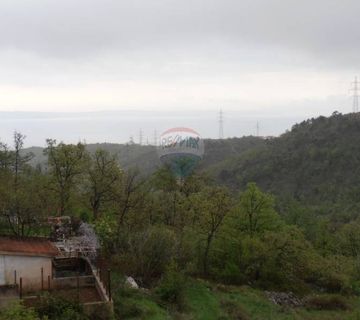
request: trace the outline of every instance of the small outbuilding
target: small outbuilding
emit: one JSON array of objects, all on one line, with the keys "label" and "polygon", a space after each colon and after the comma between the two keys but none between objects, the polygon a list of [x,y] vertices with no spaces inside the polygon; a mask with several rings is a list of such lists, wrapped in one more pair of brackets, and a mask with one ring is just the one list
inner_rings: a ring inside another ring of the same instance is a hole
[{"label": "small outbuilding", "polygon": [[0,286],[12,285],[18,283],[20,278],[22,278],[22,288],[24,292],[34,292],[42,289],[45,281],[47,281],[48,277],[52,278],[52,274],[53,258],[59,254],[58,248],[45,238],[17,238],[0,236]]}]

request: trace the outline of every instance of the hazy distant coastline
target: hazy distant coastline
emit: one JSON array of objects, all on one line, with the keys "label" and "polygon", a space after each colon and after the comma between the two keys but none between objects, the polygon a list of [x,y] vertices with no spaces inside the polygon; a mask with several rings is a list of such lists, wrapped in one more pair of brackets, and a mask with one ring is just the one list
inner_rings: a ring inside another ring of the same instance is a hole
[{"label": "hazy distant coastline", "polygon": [[[186,111],[173,111],[169,112],[159,111],[120,111],[72,112],[0,112],[0,141],[11,143],[13,131],[17,130],[27,135],[26,146],[44,146],[46,138],[52,138],[66,142],[86,141],[88,143],[106,142],[117,143],[126,143],[132,137],[135,142],[139,141],[140,129],[143,134],[143,144],[153,144],[155,137],[155,131],[159,134],[170,127],[184,126],[193,128],[199,132],[203,138],[218,138],[218,115],[216,111],[196,111],[192,112]],[[258,116],[254,114],[237,111],[224,111],[224,137],[238,137],[246,135],[256,135],[256,124],[258,120],[260,127],[260,135],[269,136],[276,136],[291,128],[293,124],[305,119],[301,117],[271,116]]]}]

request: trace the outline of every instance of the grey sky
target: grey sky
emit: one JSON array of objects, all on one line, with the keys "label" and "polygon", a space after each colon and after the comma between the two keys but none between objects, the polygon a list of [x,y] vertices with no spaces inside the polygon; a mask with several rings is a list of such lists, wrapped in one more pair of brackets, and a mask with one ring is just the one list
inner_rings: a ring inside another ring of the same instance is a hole
[{"label": "grey sky", "polygon": [[348,95],[349,83],[360,70],[360,30],[358,26],[360,2],[355,0],[242,0],[194,0],[188,1],[162,0],[60,0],[0,0],[0,110],[74,111],[135,109],[140,110],[217,110],[221,107],[226,110],[249,111],[260,113],[272,113],[288,117],[302,115],[330,114],[335,109],[344,112],[351,110],[351,100]]}]

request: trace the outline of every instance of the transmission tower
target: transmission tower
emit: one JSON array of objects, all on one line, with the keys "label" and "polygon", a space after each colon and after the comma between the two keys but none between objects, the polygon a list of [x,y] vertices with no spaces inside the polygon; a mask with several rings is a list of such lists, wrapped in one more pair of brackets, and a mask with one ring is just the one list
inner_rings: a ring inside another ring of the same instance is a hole
[{"label": "transmission tower", "polygon": [[224,135],[224,131],[223,127],[224,123],[223,118],[223,113],[222,109],[220,109],[219,116],[219,139],[223,139]]},{"label": "transmission tower", "polygon": [[143,141],[143,133],[142,129],[140,129],[139,134],[139,145],[142,145]]},{"label": "transmission tower", "polygon": [[353,112],[355,113],[359,111],[359,82],[357,77],[355,77],[355,81],[350,84],[352,84],[352,88],[350,89],[353,94]]},{"label": "transmission tower", "polygon": [[157,135],[157,131],[155,128],[154,133],[154,145],[157,146],[157,141],[158,143],[157,139],[158,141]]},{"label": "transmission tower", "polygon": [[256,136],[259,137],[260,132],[260,128],[259,121],[257,121],[256,126]]}]

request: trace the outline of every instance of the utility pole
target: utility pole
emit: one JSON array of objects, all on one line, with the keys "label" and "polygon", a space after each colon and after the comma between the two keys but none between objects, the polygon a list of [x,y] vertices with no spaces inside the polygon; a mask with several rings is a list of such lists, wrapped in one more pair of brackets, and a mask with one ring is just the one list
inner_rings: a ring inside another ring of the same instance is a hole
[{"label": "utility pole", "polygon": [[259,137],[260,130],[259,121],[257,121],[256,126],[256,136]]},{"label": "utility pole", "polygon": [[223,113],[222,109],[220,109],[219,116],[219,139],[223,139],[224,137],[224,130],[223,126],[224,124],[223,117]]},{"label": "utility pole", "polygon": [[353,112],[355,113],[359,111],[359,82],[357,77],[355,77],[355,81],[351,83],[352,87],[350,90],[352,93],[353,91]]}]

